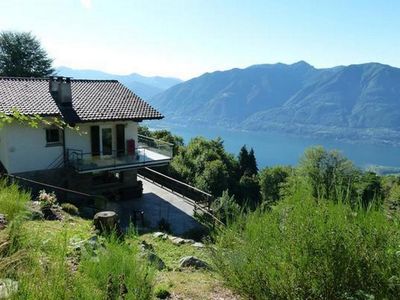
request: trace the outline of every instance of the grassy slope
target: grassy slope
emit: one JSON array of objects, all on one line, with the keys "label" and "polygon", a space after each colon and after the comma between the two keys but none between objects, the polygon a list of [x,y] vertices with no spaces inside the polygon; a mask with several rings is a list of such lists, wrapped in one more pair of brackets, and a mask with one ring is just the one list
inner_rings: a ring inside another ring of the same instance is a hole
[{"label": "grassy slope", "polygon": [[174,245],[171,241],[153,238],[151,234],[140,236],[139,241],[144,240],[153,245],[154,249],[157,254],[165,263],[167,267],[166,269],[157,273],[157,278],[158,286],[166,288],[173,295],[173,299],[190,299],[197,300],[210,299],[237,299],[228,289],[223,286],[221,278],[213,271],[187,270],[179,269],[179,260],[185,256],[195,256],[209,263],[210,263],[208,250],[195,248],[189,244]]},{"label": "grassy slope", "polygon": [[[70,295],[67,290],[85,283],[75,275],[68,278],[69,271],[65,271],[68,266],[68,260],[71,255],[70,245],[72,241],[77,241],[87,239],[93,235],[91,222],[80,218],[67,215],[63,221],[23,221],[20,226],[19,238],[22,242],[20,251],[29,252],[29,258],[21,265],[16,268],[17,276],[11,269],[6,276],[17,278],[20,283],[20,297],[27,299],[34,299],[38,297],[51,297],[47,299],[68,298],[71,294],[76,295],[72,290]],[[163,259],[167,266],[166,270],[156,272],[154,281],[156,290],[159,286],[168,290],[172,295],[172,299],[235,299],[228,289],[223,287],[221,279],[212,271],[188,270],[179,270],[179,259],[185,256],[192,255],[209,262],[208,254],[205,249],[198,249],[188,244],[177,246],[167,239],[166,241],[154,238],[150,233],[146,235],[131,237],[126,242],[133,248],[139,248],[140,241],[144,240],[153,245],[156,253]],[[83,290],[81,297],[85,299],[87,295]],[[94,289],[93,293],[100,296],[100,292]]]}]

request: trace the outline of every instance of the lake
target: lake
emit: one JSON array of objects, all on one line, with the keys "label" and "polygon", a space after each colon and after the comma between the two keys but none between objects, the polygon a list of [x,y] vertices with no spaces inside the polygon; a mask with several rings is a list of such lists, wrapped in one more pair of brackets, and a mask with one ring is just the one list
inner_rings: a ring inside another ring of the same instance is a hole
[{"label": "lake", "polygon": [[210,139],[220,137],[223,139],[226,150],[236,155],[244,144],[249,148],[253,148],[256,156],[259,168],[263,167],[283,164],[296,165],[301,156],[306,148],[315,145],[321,145],[328,149],[335,149],[339,150],[359,167],[364,168],[370,165],[374,165],[396,167],[400,167],[400,147],[396,147],[388,145],[375,145],[360,143],[350,143],[323,139],[307,138],[276,133],[264,132],[252,132],[229,130],[214,128],[187,127],[165,123],[157,124],[150,122],[148,124],[151,128],[158,129],[164,128],[169,130],[175,134],[183,137],[186,145],[194,136],[203,136]]}]

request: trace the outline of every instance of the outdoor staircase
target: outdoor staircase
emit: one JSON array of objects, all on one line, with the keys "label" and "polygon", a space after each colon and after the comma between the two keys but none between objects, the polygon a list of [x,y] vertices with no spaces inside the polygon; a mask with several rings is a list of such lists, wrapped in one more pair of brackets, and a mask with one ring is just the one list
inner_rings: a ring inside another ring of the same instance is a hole
[{"label": "outdoor staircase", "polygon": [[64,155],[63,153],[61,154],[54,160],[50,163],[46,169],[56,169],[60,168],[64,166]]}]

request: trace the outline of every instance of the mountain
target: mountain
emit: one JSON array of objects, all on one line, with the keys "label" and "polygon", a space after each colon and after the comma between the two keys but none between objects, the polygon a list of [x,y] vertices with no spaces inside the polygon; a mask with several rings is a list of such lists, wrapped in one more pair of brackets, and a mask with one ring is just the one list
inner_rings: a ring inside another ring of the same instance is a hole
[{"label": "mountain", "polygon": [[78,79],[115,79],[119,81],[141,97],[145,99],[149,98],[177,84],[182,82],[182,80],[175,78],[155,76],[153,77],[148,77],[135,73],[127,75],[118,75],[106,73],[101,71],[93,70],[87,70],[73,69],[66,67],[58,67],[56,70],[57,75],[64,76],[72,77]]},{"label": "mountain", "polygon": [[400,69],[377,63],[370,63],[322,69],[315,68],[303,61],[293,64],[275,64],[255,65],[247,68],[209,73],[174,86],[150,99],[150,103],[164,113],[168,121],[189,124],[211,124],[240,129],[262,131],[273,130],[304,135],[332,137],[342,139],[370,139],[381,142],[400,143]]}]

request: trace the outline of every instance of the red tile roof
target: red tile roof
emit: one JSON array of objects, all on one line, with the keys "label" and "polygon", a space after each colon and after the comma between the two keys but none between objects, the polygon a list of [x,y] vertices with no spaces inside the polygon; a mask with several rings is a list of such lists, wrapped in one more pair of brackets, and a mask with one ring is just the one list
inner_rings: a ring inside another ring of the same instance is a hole
[{"label": "red tile roof", "polygon": [[[72,108],[68,114],[74,115],[74,122],[79,122],[111,120],[132,120],[137,121],[153,119],[160,119],[164,117],[146,102],[116,80],[71,80],[72,102]],[[63,115],[49,91],[49,80],[44,78],[22,78],[0,77],[0,112],[10,114],[14,108],[23,114],[30,115],[37,114],[43,116],[59,116]]]}]

